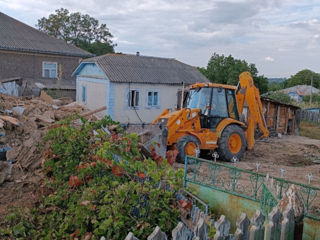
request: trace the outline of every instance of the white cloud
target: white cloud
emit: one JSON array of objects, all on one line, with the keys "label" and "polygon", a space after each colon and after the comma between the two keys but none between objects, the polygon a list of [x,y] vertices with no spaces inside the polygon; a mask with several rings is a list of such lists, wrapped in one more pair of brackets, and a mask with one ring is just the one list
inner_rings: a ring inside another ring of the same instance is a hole
[{"label": "white cloud", "polygon": [[274,58],[273,58],[269,56],[267,56],[266,58],[265,56],[265,61],[268,62],[274,62]]},{"label": "white cloud", "polygon": [[[39,18],[46,17],[56,9],[63,7],[70,10],[89,14],[108,26],[111,32],[115,37],[114,41],[118,44],[115,51],[133,53],[140,51],[142,55],[150,55],[175,58],[192,65],[205,66],[213,52],[226,55],[230,54],[237,58],[244,59],[250,63],[255,63],[260,73],[272,77],[287,77],[294,74],[303,68],[309,68],[320,73],[320,66],[317,62],[320,54],[320,20],[319,22],[320,3],[316,0],[198,0],[124,0],[120,1],[116,0],[52,0],[0,0],[0,11],[34,26]],[[269,64],[276,59],[277,65]]]}]

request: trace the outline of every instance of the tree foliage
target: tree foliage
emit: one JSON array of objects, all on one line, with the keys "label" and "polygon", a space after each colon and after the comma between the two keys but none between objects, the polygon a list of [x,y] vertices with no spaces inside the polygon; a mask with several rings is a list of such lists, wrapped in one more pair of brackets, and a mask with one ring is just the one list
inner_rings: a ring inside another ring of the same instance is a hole
[{"label": "tree foliage", "polygon": [[306,69],[299,71],[299,72],[292,76],[284,82],[284,84],[285,88],[286,88],[298,85],[310,85],[311,83],[311,79],[313,76],[313,84],[312,82],[313,87],[319,88],[320,86],[320,74],[307,69]]},{"label": "tree foliage", "polygon": [[[312,103],[314,103],[318,105],[320,105],[320,94],[314,94],[316,93],[312,94]],[[308,103],[310,100],[310,95],[306,96],[303,96],[303,101]]]},{"label": "tree foliage", "polygon": [[208,63],[206,68],[199,68],[199,71],[207,77],[211,82],[227,84],[232,85],[236,85],[239,80],[239,74],[245,71],[249,71],[253,77],[255,84],[259,89],[262,94],[268,91],[268,82],[267,78],[262,75],[258,76],[258,71],[255,64],[248,64],[245,60],[235,59],[230,55],[226,57],[224,55],[220,55],[215,52],[210,59]]},{"label": "tree foliage", "polygon": [[268,91],[277,91],[283,89],[284,89],[284,82],[271,82],[273,83],[269,83],[268,87]]},{"label": "tree foliage", "polygon": [[73,44],[85,50],[97,55],[105,54],[110,52],[114,52],[114,47],[115,45],[112,41],[112,35],[106,25],[107,24],[99,24],[98,20],[92,17],[87,14],[82,14],[79,12],[71,13],[66,9],[63,8],[55,10],[54,14],[50,14],[48,18],[43,17],[38,20],[37,26],[40,31],[44,32],[49,35],[64,40],[68,43]]}]

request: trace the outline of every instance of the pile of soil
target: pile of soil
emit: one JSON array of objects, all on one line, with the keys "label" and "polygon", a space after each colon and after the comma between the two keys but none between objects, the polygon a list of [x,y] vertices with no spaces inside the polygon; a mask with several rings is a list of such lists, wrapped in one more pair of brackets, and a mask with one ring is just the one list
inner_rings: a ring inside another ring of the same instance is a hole
[{"label": "pile of soil", "polygon": [[75,113],[80,113],[84,111],[84,107],[76,103],[72,103],[72,99],[65,98],[54,100],[47,96],[40,98],[17,98],[0,94],[0,116],[9,119],[0,121],[0,137],[0,148],[8,148],[12,149],[6,152],[6,159],[0,160],[0,217],[7,212],[9,205],[30,207],[39,196],[38,188],[43,178],[41,170],[42,153],[40,145],[45,144],[42,139],[50,127],[56,124],[56,122]]}]

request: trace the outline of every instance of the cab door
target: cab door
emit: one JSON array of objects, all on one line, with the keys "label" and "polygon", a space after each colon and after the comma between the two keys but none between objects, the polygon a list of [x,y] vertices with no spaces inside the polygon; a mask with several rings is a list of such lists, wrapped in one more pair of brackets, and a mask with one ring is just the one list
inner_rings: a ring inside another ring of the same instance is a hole
[{"label": "cab door", "polygon": [[211,130],[215,130],[220,121],[224,119],[229,117],[227,101],[226,92],[224,88],[220,87],[216,88],[212,88],[212,95],[211,99],[210,110],[208,118],[208,126]]}]

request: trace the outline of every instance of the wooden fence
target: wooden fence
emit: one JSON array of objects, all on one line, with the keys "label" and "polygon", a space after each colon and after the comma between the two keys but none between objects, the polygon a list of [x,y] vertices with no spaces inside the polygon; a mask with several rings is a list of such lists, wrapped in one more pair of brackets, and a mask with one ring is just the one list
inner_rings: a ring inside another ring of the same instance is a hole
[{"label": "wooden fence", "polygon": [[305,109],[302,109],[301,112],[301,120],[307,121],[309,122],[313,122],[320,123],[320,113],[318,112],[314,112],[309,110],[309,111]]}]

